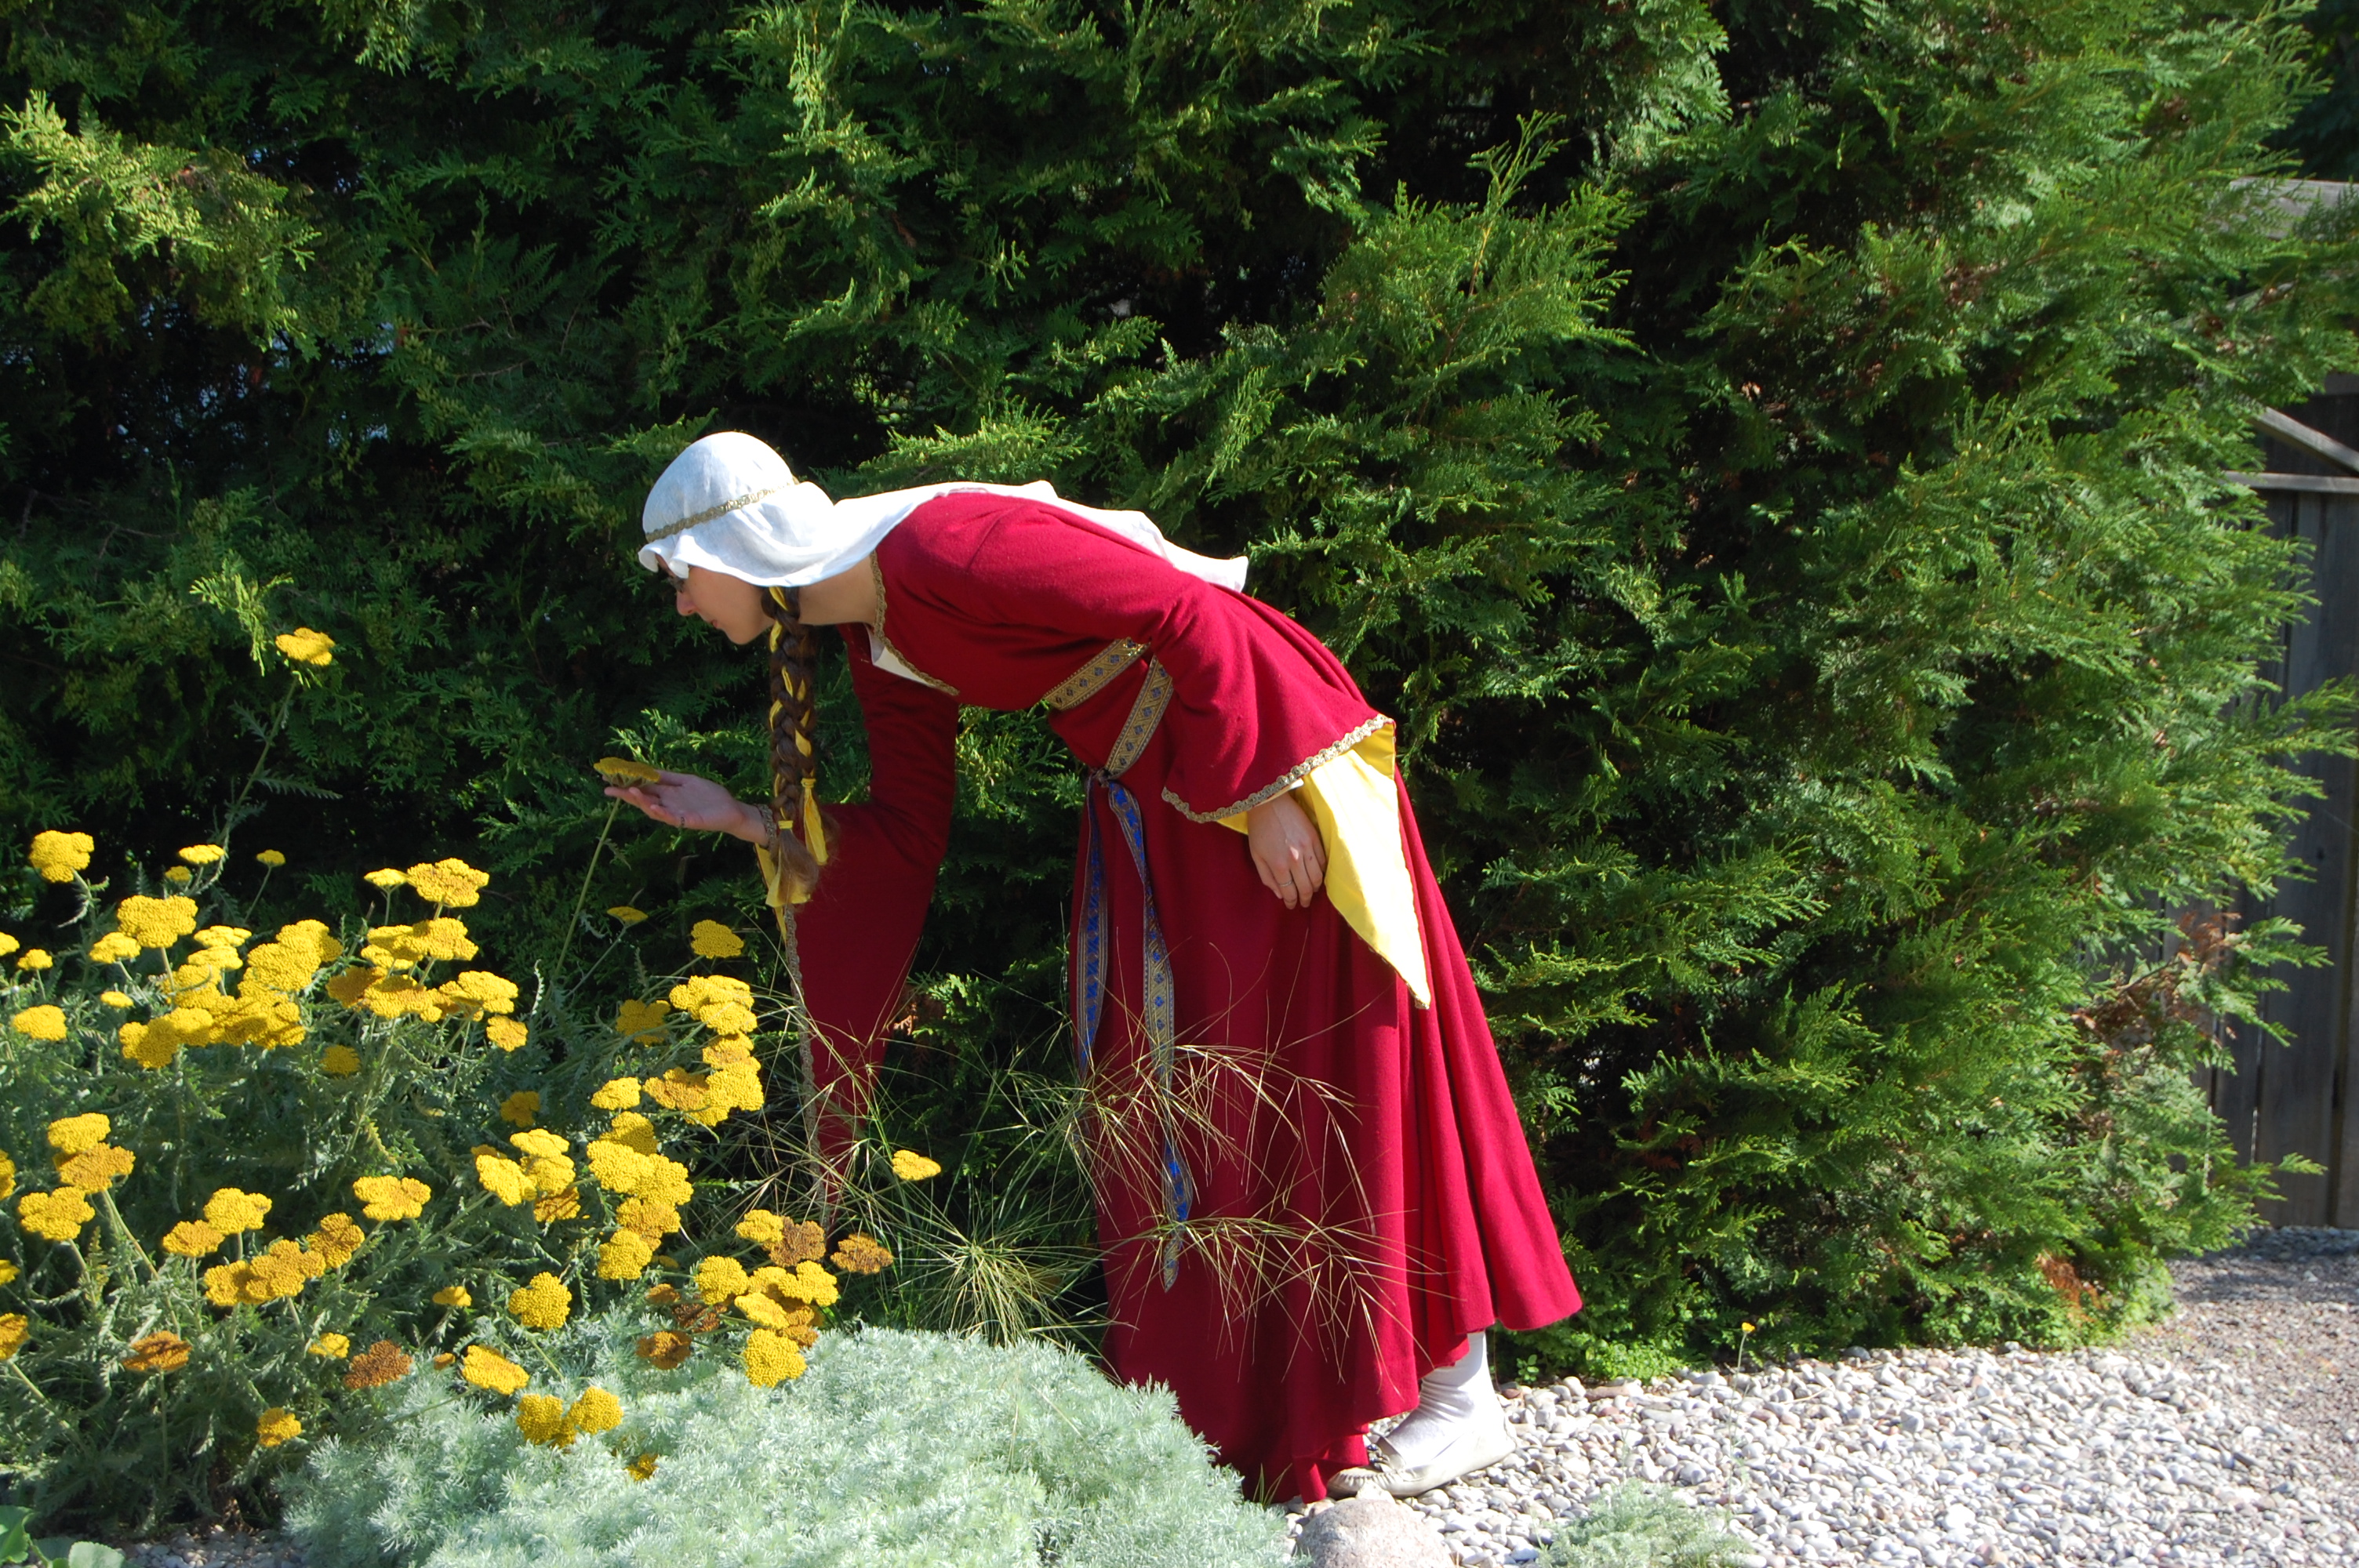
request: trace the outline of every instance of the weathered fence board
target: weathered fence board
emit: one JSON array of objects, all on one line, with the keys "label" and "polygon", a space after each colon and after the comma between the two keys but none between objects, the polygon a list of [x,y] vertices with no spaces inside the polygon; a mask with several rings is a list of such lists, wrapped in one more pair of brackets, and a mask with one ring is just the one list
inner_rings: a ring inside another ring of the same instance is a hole
[{"label": "weathered fence board", "polygon": [[[2354,1054],[2354,1001],[2359,998],[2359,963],[2354,963],[2354,895],[2359,893],[2359,838],[2352,828],[2359,803],[2359,763],[2345,758],[2310,758],[2300,767],[2321,786],[2295,833],[2293,849],[2309,879],[2282,885],[2271,900],[2246,899],[2246,920],[2278,914],[2302,925],[2308,940],[2326,949],[2331,966],[2286,971],[2288,989],[2268,999],[2266,1016],[2291,1034],[2290,1045],[2268,1044],[2248,1027],[2231,1041],[2236,1071],[2211,1076],[2211,1096],[2241,1155],[2267,1161],[2299,1153],[2327,1167],[2326,1174],[2284,1176],[2283,1200],[2264,1211],[2273,1224],[2359,1226],[2359,1130],[2344,1113]],[[2314,606],[2287,634],[2281,656],[2268,672],[2288,696],[2303,694],[2330,680],[2359,675],[2359,494],[2271,489],[2267,493],[2271,529],[2300,537],[2310,545]],[[2347,448],[2359,446],[2359,378],[2337,377],[2323,396],[2289,412],[2295,419]],[[2353,478],[2351,470],[2311,448],[2272,436],[2265,447],[2270,472]]]}]

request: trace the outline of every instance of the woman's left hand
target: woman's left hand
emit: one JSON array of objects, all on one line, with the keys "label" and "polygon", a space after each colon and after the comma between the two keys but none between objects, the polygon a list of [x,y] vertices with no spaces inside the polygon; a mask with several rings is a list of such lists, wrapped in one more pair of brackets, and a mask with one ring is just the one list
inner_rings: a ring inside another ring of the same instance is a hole
[{"label": "woman's left hand", "polygon": [[1326,858],[1321,836],[1306,812],[1288,793],[1251,809],[1247,817],[1247,837],[1253,861],[1264,885],[1279,897],[1289,909],[1306,907],[1323,883]]}]

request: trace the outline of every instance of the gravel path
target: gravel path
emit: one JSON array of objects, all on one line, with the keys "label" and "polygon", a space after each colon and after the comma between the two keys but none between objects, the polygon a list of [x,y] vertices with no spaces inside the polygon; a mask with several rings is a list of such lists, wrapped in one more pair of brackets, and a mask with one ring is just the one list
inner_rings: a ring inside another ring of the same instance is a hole
[{"label": "gravel path", "polygon": [[[2046,1355],[2007,1351],[1855,1353],[1844,1358],[1588,1390],[1570,1382],[1513,1393],[1508,1402],[1524,1445],[1509,1462],[1410,1505],[1434,1519],[1467,1567],[1533,1562],[1559,1522],[1629,1477],[1673,1487],[1699,1503],[1729,1510],[1758,1568],[1843,1565],[2239,1564],[2359,1564],[2359,1231],[2278,1230],[2234,1252],[2176,1264],[2180,1314],[2122,1348]],[[274,1535],[217,1532],[130,1549],[138,1568],[300,1568],[300,1558]]]},{"label": "gravel path", "polygon": [[1462,1564],[1525,1563],[1599,1492],[1630,1478],[1672,1486],[1699,1503],[1728,1509],[1759,1564],[2343,1564],[2359,1563],[2359,1232],[2285,1231],[2238,1252],[2182,1265],[2183,1315],[2125,1348],[2043,1355],[2018,1352],[1854,1352],[1834,1364],[1807,1361],[1743,1374],[1711,1372],[1607,1390],[1566,1383],[1520,1392],[1509,1403],[1525,1446],[1510,1462],[1412,1504],[1438,1523]]}]

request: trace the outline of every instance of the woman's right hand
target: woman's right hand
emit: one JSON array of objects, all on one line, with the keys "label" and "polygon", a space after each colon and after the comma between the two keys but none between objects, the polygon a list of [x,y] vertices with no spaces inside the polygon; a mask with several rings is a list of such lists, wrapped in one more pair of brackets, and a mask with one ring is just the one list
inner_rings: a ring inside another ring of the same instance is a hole
[{"label": "woman's right hand", "polygon": [[719,784],[700,776],[665,771],[655,784],[605,787],[603,794],[634,806],[654,820],[679,828],[726,833],[757,845],[768,841],[767,813],[738,800]]}]

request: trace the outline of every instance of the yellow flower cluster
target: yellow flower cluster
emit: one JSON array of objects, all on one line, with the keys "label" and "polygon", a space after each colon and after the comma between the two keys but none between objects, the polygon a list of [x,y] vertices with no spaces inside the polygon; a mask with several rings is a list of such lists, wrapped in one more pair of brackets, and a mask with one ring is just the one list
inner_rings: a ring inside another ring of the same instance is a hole
[{"label": "yellow flower cluster", "polygon": [[546,1330],[562,1326],[571,1314],[572,1293],[555,1275],[543,1271],[536,1274],[527,1285],[512,1292],[507,1303],[508,1313],[527,1327]]},{"label": "yellow flower cluster", "polygon": [[716,959],[740,957],[745,949],[744,940],[729,927],[708,919],[698,921],[691,929],[691,950],[699,957]]},{"label": "yellow flower cluster", "polygon": [[874,1275],[893,1262],[893,1254],[875,1238],[863,1234],[855,1233],[844,1238],[829,1260],[844,1271]]},{"label": "yellow flower cluster", "polygon": [[929,1158],[908,1150],[896,1150],[891,1158],[891,1166],[897,1177],[905,1182],[923,1181],[939,1174],[942,1168],[939,1162]]},{"label": "yellow flower cluster", "polygon": [[266,1409],[258,1419],[256,1441],[259,1447],[275,1447],[288,1442],[299,1435],[303,1429],[300,1421],[285,1408],[274,1406]]},{"label": "yellow flower cluster", "polygon": [[[114,940],[168,949],[182,936],[193,936],[196,949],[172,971],[166,993],[171,1009],[145,1022],[126,1022],[116,1032],[125,1058],[153,1070],[168,1066],[181,1049],[222,1044],[248,1044],[266,1049],[299,1044],[307,1034],[296,994],[308,988],[322,966],[343,951],[321,921],[307,920],[282,926],[274,939],[240,954],[252,933],[225,925],[194,930],[195,909],[190,900],[144,901],[149,905],[188,904],[187,910],[132,907],[143,902],[135,896],[117,908],[117,938],[103,938],[92,949],[93,957]],[[222,989],[223,975],[243,968],[234,997]]]},{"label": "yellow flower cluster", "polygon": [[520,1366],[484,1346],[468,1346],[462,1366],[462,1375],[468,1383],[503,1396],[511,1395],[525,1387],[530,1375]]},{"label": "yellow flower cluster", "polygon": [[277,648],[293,663],[323,667],[333,664],[332,649],[337,645],[331,635],[299,625],[294,632],[277,635],[273,640]]},{"label": "yellow flower cluster", "polygon": [[96,1217],[83,1192],[68,1185],[47,1193],[36,1192],[27,1194],[18,1201],[18,1222],[29,1233],[55,1242],[67,1243],[76,1239],[82,1228]]},{"label": "yellow flower cluster", "polygon": [[568,1447],[581,1435],[594,1435],[618,1427],[624,1416],[619,1400],[607,1390],[593,1386],[584,1390],[569,1410],[560,1398],[546,1395],[525,1395],[518,1400],[516,1422],[523,1437],[537,1444]]},{"label": "yellow flower cluster", "polygon": [[15,1012],[10,1021],[12,1028],[32,1039],[48,1042],[62,1042],[68,1038],[69,1031],[66,1015],[60,1007],[49,1004],[38,1004]]},{"label": "yellow flower cluster", "polygon": [[670,1008],[690,1014],[716,1034],[747,1034],[756,1027],[751,989],[745,982],[727,976],[701,975],[689,977],[668,993]]},{"label": "yellow flower cluster", "polygon": [[162,1373],[179,1369],[187,1365],[191,1348],[189,1343],[169,1331],[158,1330],[144,1336],[131,1343],[128,1355],[122,1358],[122,1365],[129,1370],[144,1374]]},{"label": "yellow flower cluster", "polygon": [[33,972],[46,970],[54,967],[54,961],[49,952],[40,948],[33,948],[26,951],[16,961],[16,968],[21,971]]},{"label": "yellow flower cluster", "polygon": [[364,1202],[363,1216],[381,1221],[400,1221],[417,1217],[432,1195],[429,1186],[413,1178],[385,1176],[358,1178],[351,1184],[354,1195]]},{"label": "yellow flower cluster", "polygon": [[274,1201],[266,1195],[244,1192],[232,1186],[216,1190],[204,1206],[203,1213],[205,1225],[223,1237],[262,1228]]},{"label": "yellow flower cluster", "polygon": [[346,1335],[331,1332],[321,1335],[307,1349],[308,1354],[331,1359],[344,1359],[350,1354],[350,1340]]},{"label": "yellow flower cluster", "polygon": [[533,1127],[540,1108],[541,1097],[538,1091],[520,1090],[508,1095],[499,1108],[500,1119],[517,1127],[529,1130]]},{"label": "yellow flower cluster", "polygon": [[784,1334],[766,1328],[756,1328],[749,1335],[742,1353],[742,1361],[749,1382],[757,1387],[768,1388],[800,1377],[808,1367],[800,1346]]},{"label": "yellow flower cluster", "polygon": [[448,908],[467,908],[479,903],[481,890],[489,884],[490,875],[456,858],[447,858],[437,862],[412,865],[406,870],[406,879],[409,886],[430,903]]},{"label": "yellow flower cluster", "polygon": [[635,925],[647,920],[647,913],[626,904],[608,907],[605,914],[625,925]]},{"label": "yellow flower cluster", "polygon": [[626,1036],[631,1044],[643,1045],[659,1044],[666,1038],[663,1023],[672,1010],[670,1002],[627,1000],[622,1003],[614,1026],[617,1032]]},{"label": "yellow flower cluster", "polygon": [[216,1307],[233,1307],[242,1303],[255,1304],[299,1295],[307,1284],[325,1273],[326,1258],[290,1240],[280,1239],[249,1260],[222,1264],[204,1271],[202,1278],[206,1297]]},{"label": "yellow flower cluster", "polygon": [[201,844],[183,848],[177,852],[180,860],[191,865],[205,865],[218,862],[225,859],[226,851],[223,846],[211,844]]},{"label": "yellow flower cluster", "polygon": [[659,783],[662,777],[661,771],[645,762],[633,759],[608,756],[601,759],[592,765],[607,783],[619,786],[626,786]]},{"label": "yellow flower cluster", "polygon": [[49,830],[37,834],[31,843],[28,858],[32,866],[45,881],[66,883],[89,866],[94,850],[94,841],[90,835],[77,832]]},{"label": "yellow flower cluster", "polygon": [[454,1309],[463,1310],[473,1306],[473,1299],[470,1291],[464,1285],[449,1285],[437,1290],[431,1298],[433,1303]]},{"label": "yellow flower cluster", "polygon": [[353,1390],[384,1386],[407,1376],[414,1367],[414,1360],[391,1340],[379,1340],[351,1360],[342,1379],[345,1388]]},{"label": "yellow flower cluster", "polygon": [[[479,952],[462,919],[440,914],[408,925],[373,927],[359,955],[364,963],[335,978],[327,989],[339,1003],[390,1019],[414,1015],[432,1023],[450,1016],[473,1020],[494,1016],[490,1034],[506,1050],[524,1044],[524,1026],[512,1023],[503,1030],[500,1016],[513,1012],[519,989],[515,983],[489,971],[467,970],[438,986],[425,983],[414,972],[428,963],[470,959]],[[473,903],[475,884],[454,881],[440,891],[467,892],[461,903]],[[414,881],[419,876],[439,873],[436,866],[418,866],[407,873],[386,873]],[[456,860],[441,863],[468,870]]]}]

